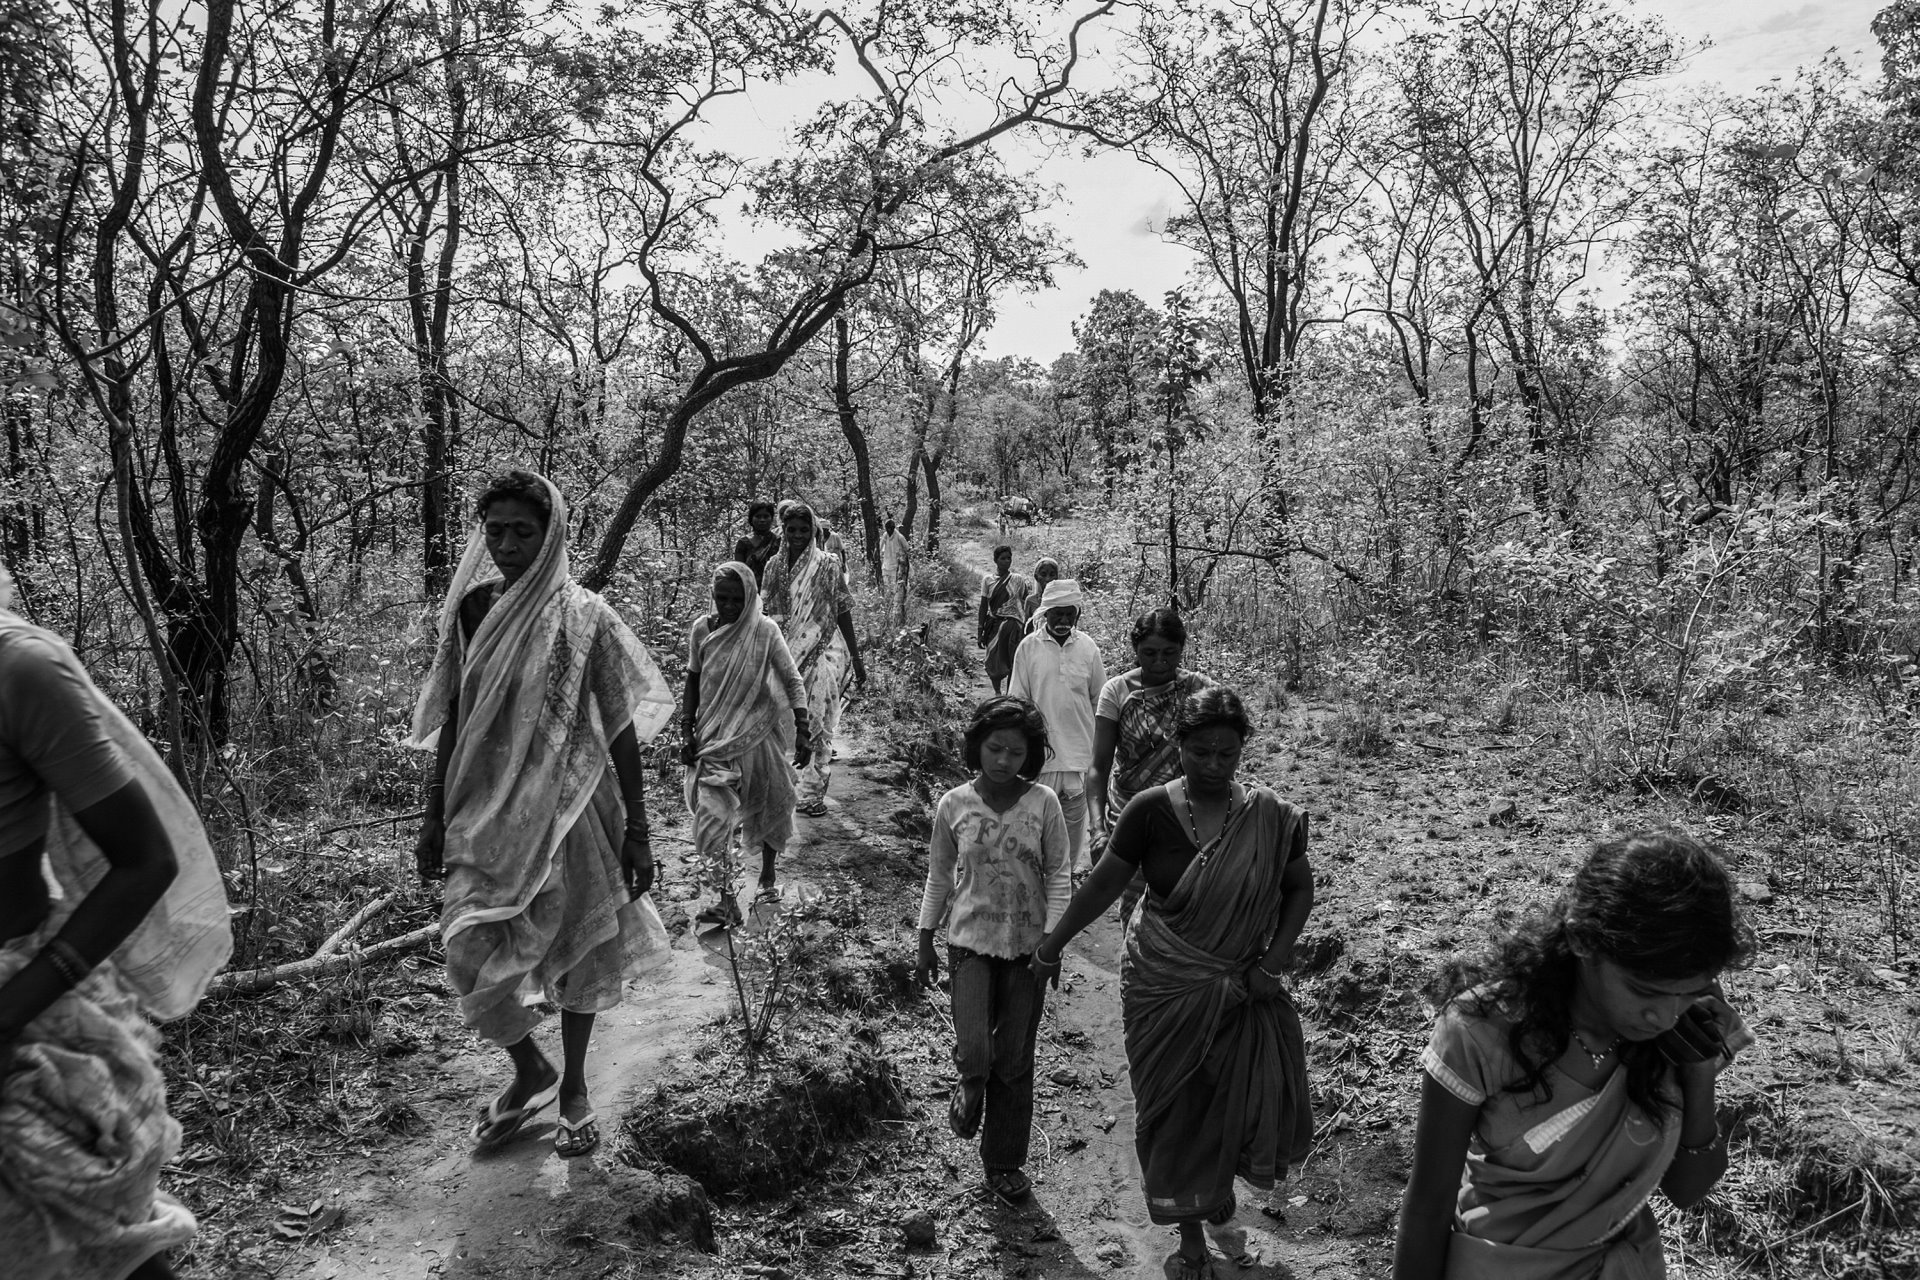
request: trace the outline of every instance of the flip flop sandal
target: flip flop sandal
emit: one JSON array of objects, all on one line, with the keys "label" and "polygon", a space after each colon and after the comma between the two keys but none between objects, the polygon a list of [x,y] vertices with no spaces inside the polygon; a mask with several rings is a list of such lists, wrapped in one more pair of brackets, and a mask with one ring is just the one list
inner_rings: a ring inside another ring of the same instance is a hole
[{"label": "flip flop sandal", "polygon": [[766,885],[760,887],[753,900],[753,905],[757,907],[763,905],[778,905],[781,900],[781,891],[777,885]]},{"label": "flip flop sandal", "polygon": [[1020,1169],[993,1170],[987,1174],[986,1185],[991,1192],[1007,1205],[1016,1207],[1029,1199],[1032,1192],[1031,1180]]},{"label": "flip flop sandal", "polygon": [[815,818],[825,816],[828,808],[823,800],[817,800],[802,803],[796,806],[796,812],[802,815]]},{"label": "flip flop sandal", "polygon": [[718,928],[735,928],[744,922],[737,902],[730,894],[720,902],[711,905],[701,910],[695,917],[695,922],[701,925]]},{"label": "flip flop sandal", "polygon": [[963,1139],[972,1139],[978,1134],[984,1109],[985,1086],[969,1086],[965,1081],[955,1083],[952,1091],[948,1116],[950,1128],[955,1135]]},{"label": "flip flop sandal", "polygon": [[1177,1250],[1172,1259],[1175,1265],[1174,1272],[1174,1280],[1215,1280],[1216,1274],[1213,1267],[1211,1253],[1197,1259]]},{"label": "flip flop sandal", "polygon": [[571,1159],[587,1156],[597,1149],[599,1142],[596,1114],[590,1113],[576,1122],[570,1122],[563,1116],[559,1118],[554,1144],[556,1154],[563,1158]]},{"label": "flip flop sandal", "polygon": [[554,1084],[533,1094],[519,1108],[508,1108],[505,1103],[513,1088],[511,1082],[490,1101],[470,1131],[476,1145],[483,1148],[496,1145],[514,1137],[530,1118],[557,1100],[559,1088],[557,1079]]}]

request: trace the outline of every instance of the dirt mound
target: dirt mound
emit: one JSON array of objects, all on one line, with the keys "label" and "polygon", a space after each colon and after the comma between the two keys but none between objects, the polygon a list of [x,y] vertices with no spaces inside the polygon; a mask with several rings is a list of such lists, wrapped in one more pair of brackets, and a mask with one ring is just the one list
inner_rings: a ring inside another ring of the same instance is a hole
[{"label": "dirt mound", "polygon": [[562,1247],[593,1243],[633,1247],[677,1239],[707,1254],[719,1252],[708,1197],[699,1183],[683,1175],[594,1163],[581,1166],[585,1172],[570,1178],[567,1197],[556,1202],[564,1210],[555,1227]]},{"label": "dirt mound", "polygon": [[650,1097],[635,1107],[622,1126],[627,1145],[621,1157],[641,1169],[674,1170],[696,1179],[711,1196],[764,1198],[781,1195],[808,1181],[838,1156],[845,1145],[866,1136],[883,1122],[905,1115],[895,1071],[873,1033],[858,1023],[821,1016],[786,1035],[779,1060],[763,1060],[753,1075],[745,1072],[730,1041],[710,1038],[682,1069],[661,1082]]}]

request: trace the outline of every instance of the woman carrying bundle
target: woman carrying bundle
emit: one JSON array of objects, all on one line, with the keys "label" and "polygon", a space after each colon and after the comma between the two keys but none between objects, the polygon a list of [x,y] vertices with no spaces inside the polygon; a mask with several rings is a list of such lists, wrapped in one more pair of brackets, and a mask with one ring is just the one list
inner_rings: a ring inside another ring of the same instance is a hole
[{"label": "woman carrying bundle", "polygon": [[[600,1137],[585,1079],[585,1058],[596,1014],[615,1006],[658,921],[644,895],[654,879],[639,749],[671,715],[672,699],[649,654],[608,604],[570,579],[565,500],[551,481],[512,470],[496,478],[477,503],[478,517],[442,608],[439,647],[414,713],[412,744],[436,750],[426,821],[416,846],[416,867],[424,880],[445,879],[441,912],[447,975],[467,1026],[508,1053],[514,1078],[480,1111],[471,1135],[482,1146],[503,1142],[558,1096],[561,1114],[555,1149],[567,1158],[590,1153]],[[531,1035],[541,1018],[528,1004],[542,998],[560,1008],[563,1069],[557,1072]]]}]

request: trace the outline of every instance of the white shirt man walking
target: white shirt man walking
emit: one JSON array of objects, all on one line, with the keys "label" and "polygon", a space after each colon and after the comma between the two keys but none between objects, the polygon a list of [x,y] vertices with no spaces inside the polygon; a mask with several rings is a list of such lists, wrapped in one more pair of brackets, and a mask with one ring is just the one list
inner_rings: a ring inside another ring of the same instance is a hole
[{"label": "white shirt man walking", "polygon": [[1083,596],[1077,580],[1061,578],[1047,584],[1038,608],[1044,623],[1022,641],[1015,653],[1008,692],[1034,702],[1046,724],[1050,754],[1038,781],[1052,789],[1060,800],[1068,828],[1072,872],[1076,880],[1092,868],[1087,848],[1085,778],[1094,761],[1095,709],[1107,672],[1096,642],[1076,628]]}]

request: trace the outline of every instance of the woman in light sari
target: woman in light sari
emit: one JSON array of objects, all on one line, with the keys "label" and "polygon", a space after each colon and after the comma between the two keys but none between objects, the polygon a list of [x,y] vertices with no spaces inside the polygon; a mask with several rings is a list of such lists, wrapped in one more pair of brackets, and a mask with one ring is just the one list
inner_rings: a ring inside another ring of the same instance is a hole
[{"label": "woman in light sari", "polygon": [[760,895],[774,894],[776,857],[793,834],[796,767],[805,767],[811,751],[806,687],[778,626],[762,614],[756,581],[748,564],[727,561],[716,568],[712,585],[713,613],[695,620],[690,629],[686,696],[683,709],[685,784],[697,861],[717,900],[696,917],[701,923],[732,926],[743,918],[733,894],[733,832],[739,825],[744,847],[761,850]]},{"label": "woman in light sari", "polygon": [[1659,832],[1614,838],[1597,846],[1556,903],[1525,920],[1481,961],[1451,965],[1438,984],[1443,1006],[1427,1050],[1412,1175],[1403,1201],[1393,1280],[1653,1280],[1666,1275],[1658,1230],[1647,1201],[1656,1186],[1682,1208],[1701,1200],[1726,1170],[1726,1151],[1715,1113],[1715,1077],[1753,1037],[1719,993],[1718,976],[1750,953],[1725,869],[1703,847],[1681,834]]},{"label": "woman in light sari", "polygon": [[158,1188],[161,1169],[178,1150],[181,1128],[168,1114],[155,1032],[148,1018],[173,1019],[190,1012],[231,949],[226,898],[215,859],[191,802],[138,730],[98,692],[66,643],[10,611],[10,582],[0,572],[0,1259],[0,1272],[25,1280],[165,1280],[173,1275],[162,1255],[195,1235],[194,1216]]},{"label": "woman in light sari", "polygon": [[[1188,634],[1178,611],[1162,607],[1137,616],[1129,638],[1137,666],[1105,682],[1096,705],[1094,763],[1087,787],[1096,851],[1105,843],[1110,823],[1136,794],[1152,786],[1164,785],[1180,774],[1180,757],[1176,726],[1184,699],[1212,683],[1207,677],[1180,667]],[[1145,881],[1138,873],[1121,897],[1120,917],[1125,923],[1145,890]]]},{"label": "woman in light sari", "polygon": [[[439,648],[414,713],[412,745],[435,750],[435,766],[415,861],[423,879],[444,878],[442,925],[448,976],[467,1026],[507,1051],[515,1076],[481,1111],[471,1135],[482,1146],[503,1142],[558,1096],[561,1113],[555,1148],[562,1156],[585,1156],[597,1146],[598,1132],[585,1081],[585,1059],[595,1015],[619,1003],[622,983],[640,960],[652,907],[643,897],[653,880],[639,748],[671,714],[672,699],[648,653],[606,602],[569,578],[565,499],[545,478],[514,470],[497,478],[477,503],[478,518],[442,609]],[[542,998],[560,1008],[563,1069],[557,1072],[531,1036],[540,1019],[529,1004]]]},{"label": "woman in light sari", "polygon": [[801,772],[799,812],[816,817],[825,813],[825,795],[830,782],[833,751],[849,665],[856,688],[865,686],[866,673],[852,618],[852,600],[841,559],[822,550],[815,543],[816,518],[805,502],[785,503],[782,516],[783,545],[762,574],[761,602],[764,612],[779,624],[806,685],[811,734],[810,761]]},{"label": "woman in light sari", "polygon": [[1310,911],[1314,893],[1305,815],[1264,788],[1233,780],[1250,726],[1236,694],[1210,686],[1186,699],[1177,725],[1183,776],[1137,794],[1120,816],[1106,852],[1054,928],[1032,953],[1036,979],[1058,983],[1063,945],[1110,906],[1140,869],[1150,890],[1141,919],[1128,933],[1121,992],[1130,1080],[1136,1103],[1135,1139],[1151,1221],[1178,1225],[1182,1242],[1174,1261],[1177,1280],[1200,1280],[1213,1274],[1203,1227],[1233,1218],[1235,1175],[1268,1192],[1308,1148],[1312,1134],[1302,1029],[1280,975]]},{"label": "woman in light sari", "polygon": [[1031,579],[1012,570],[1013,551],[1009,545],[994,548],[995,575],[983,579],[978,608],[978,638],[980,647],[986,650],[985,667],[996,696],[1002,692],[1011,674],[1014,655],[1027,632],[1027,625],[1039,597]]}]

